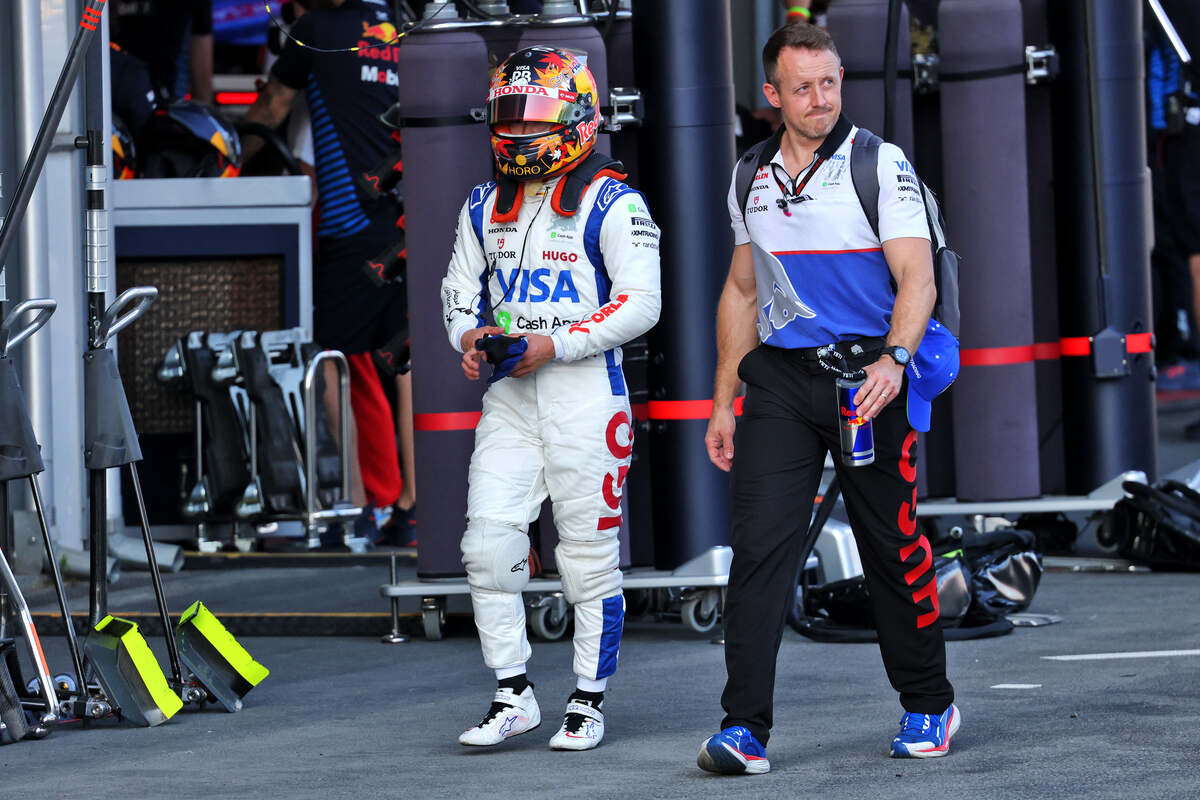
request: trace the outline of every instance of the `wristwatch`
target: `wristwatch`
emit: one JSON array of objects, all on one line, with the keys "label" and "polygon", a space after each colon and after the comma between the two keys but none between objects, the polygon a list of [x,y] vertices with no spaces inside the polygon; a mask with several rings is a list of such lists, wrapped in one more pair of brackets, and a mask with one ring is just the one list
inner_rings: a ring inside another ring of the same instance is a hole
[{"label": "wristwatch", "polygon": [[883,353],[891,357],[896,363],[902,367],[906,367],[912,357],[907,349],[901,346],[888,346],[883,349]]}]

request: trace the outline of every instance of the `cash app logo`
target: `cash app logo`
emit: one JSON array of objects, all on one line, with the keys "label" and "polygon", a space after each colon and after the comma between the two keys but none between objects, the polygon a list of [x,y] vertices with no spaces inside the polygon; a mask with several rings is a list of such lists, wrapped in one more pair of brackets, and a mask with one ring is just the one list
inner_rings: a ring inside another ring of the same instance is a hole
[{"label": "cash app logo", "polygon": [[512,320],[510,312],[505,311],[497,312],[496,319],[498,325],[503,328],[505,333],[510,333],[510,329]]}]

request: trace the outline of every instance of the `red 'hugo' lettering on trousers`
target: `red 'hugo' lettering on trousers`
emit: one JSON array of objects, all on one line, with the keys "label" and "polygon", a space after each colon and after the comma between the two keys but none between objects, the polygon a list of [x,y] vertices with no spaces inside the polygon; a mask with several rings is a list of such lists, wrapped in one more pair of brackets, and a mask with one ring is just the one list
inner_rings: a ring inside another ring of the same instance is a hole
[{"label": "red 'hugo' lettering on trousers", "polygon": [[917,437],[917,432],[914,430],[910,430],[905,439],[902,445],[901,452],[901,457],[899,463],[899,471],[904,480],[910,483],[915,482],[916,476],[915,457],[911,449],[916,445]]},{"label": "red 'hugo' lettering on trousers", "polygon": [[906,536],[912,536],[916,528],[916,487],[915,483],[916,475],[915,461],[912,449],[916,442],[917,432],[910,430],[902,445],[898,466],[901,477],[907,482],[912,484],[912,492],[911,501],[904,501],[900,507],[898,515],[898,525],[901,532]]},{"label": "red 'hugo' lettering on trousers", "polygon": [[[606,431],[606,443],[611,454],[619,459],[626,459],[632,454],[633,440],[633,430],[627,413],[622,410],[614,414],[608,423]],[[615,515],[602,517],[598,520],[597,530],[605,530],[621,526],[620,508],[621,492],[628,470],[628,465],[620,465],[615,479],[611,472],[605,474],[602,486],[603,495],[609,508],[619,513]],[[616,436],[623,426],[628,432],[628,443],[622,444]]]},{"label": "red 'hugo' lettering on trousers", "polygon": [[[933,558],[930,545],[926,537],[922,535],[918,539],[900,549],[900,556],[902,561],[906,561],[915,552],[919,549],[923,551],[923,558],[921,562],[905,574],[905,581],[910,586],[932,569]],[[912,598],[915,605],[919,605],[922,599],[929,599],[932,606],[932,611],[918,615],[916,628],[924,628],[937,620],[939,615],[939,602],[936,575],[930,575],[924,587],[912,592]]]},{"label": "red 'hugo' lettering on trousers", "polygon": [[[917,439],[917,431],[910,430],[902,445],[898,466],[901,477],[911,485],[911,500],[902,502],[898,514],[898,527],[905,536],[913,536],[916,531],[916,470],[913,449]],[[906,584],[911,586],[931,569],[933,561],[931,548],[925,536],[921,536],[899,550],[900,561],[905,562],[919,549],[923,552],[922,562],[905,573]],[[922,600],[929,599],[932,611],[917,615],[917,629],[924,628],[938,620],[939,614],[939,602],[936,576],[932,575],[923,587],[913,592],[912,597],[914,604],[919,605]]]},{"label": "red 'hugo' lettering on trousers", "polygon": [[905,574],[906,584],[911,585],[927,571],[933,563],[931,548],[926,537],[922,535],[915,541],[900,550],[901,561],[907,562],[908,558],[918,549],[923,550],[924,556],[921,563]]}]

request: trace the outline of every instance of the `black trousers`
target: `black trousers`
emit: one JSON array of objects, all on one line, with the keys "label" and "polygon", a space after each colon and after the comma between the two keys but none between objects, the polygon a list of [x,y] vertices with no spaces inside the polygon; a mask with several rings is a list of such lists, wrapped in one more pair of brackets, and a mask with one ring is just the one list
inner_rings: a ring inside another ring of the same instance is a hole
[{"label": "black trousers", "polygon": [[[916,523],[916,433],[907,425],[906,388],[873,421],[875,460],[870,466],[842,466],[834,377],[817,364],[800,360],[795,352],[763,345],[750,352],[739,365],[739,376],[748,385],[742,416],[736,429],[732,479],[733,505],[732,562],[725,608],[725,650],[728,680],[721,700],[726,716],[721,726],[743,725],[765,745],[773,723],[773,696],[777,656],[789,602],[794,602],[801,543],[809,523],[827,449],[832,452],[871,597],[885,669],[907,712],[942,713],[953,700],[953,689],[946,677],[944,637],[938,619],[936,584],[930,547]],[[879,357],[877,352],[865,354],[868,363]]]}]

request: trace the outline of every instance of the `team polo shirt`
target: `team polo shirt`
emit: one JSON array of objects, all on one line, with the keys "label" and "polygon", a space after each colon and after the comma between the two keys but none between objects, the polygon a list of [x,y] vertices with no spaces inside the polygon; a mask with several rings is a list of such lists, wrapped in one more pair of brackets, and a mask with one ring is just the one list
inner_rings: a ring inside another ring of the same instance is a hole
[{"label": "team polo shirt", "polygon": [[[888,334],[895,297],[894,285],[880,242],[903,237],[930,238],[916,173],[900,148],[887,142],[880,146],[878,163],[879,197],[879,237],[874,235],[854,188],[849,167],[852,141],[858,129],[842,118],[814,158],[825,157],[799,194],[804,200],[780,208],[777,201],[791,194],[813,165],[809,164],[789,181],[781,152],[755,173],[743,213],[733,180],[727,200],[736,245],[751,244],[757,293],[757,325],[760,342],[782,348],[805,348],[867,337],[880,337]],[[781,189],[776,175],[783,181],[786,191]]]},{"label": "team polo shirt", "polygon": [[366,233],[393,239],[397,211],[389,203],[372,201],[356,183],[355,176],[373,168],[397,147],[388,129],[378,117],[398,100],[399,75],[396,69],[399,45],[389,4],[381,0],[347,0],[340,7],[306,12],[291,29],[293,38],[317,48],[337,50],[357,46],[358,51],[323,53],[289,40],[272,68],[272,74],[287,87],[305,92],[311,119],[320,214],[317,236],[322,239],[341,239]]}]

